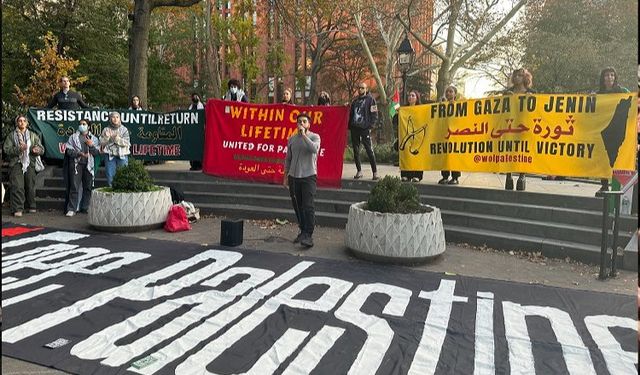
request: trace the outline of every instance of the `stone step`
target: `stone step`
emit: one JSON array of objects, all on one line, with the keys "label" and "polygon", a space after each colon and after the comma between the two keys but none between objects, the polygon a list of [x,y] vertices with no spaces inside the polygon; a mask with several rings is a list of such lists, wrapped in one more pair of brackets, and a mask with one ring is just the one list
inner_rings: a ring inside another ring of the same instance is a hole
[{"label": "stone step", "polygon": [[[421,183],[415,185],[421,195],[430,195],[510,203],[527,204],[560,208],[568,208],[588,210],[601,210],[602,204],[601,198],[591,197],[582,197],[567,195],[559,195],[528,192],[510,191],[494,189],[484,189],[475,187],[453,186]],[[158,184],[173,184],[184,187],[187,183],[191,187],[180,190],[198,190],[198,182],[207,185],[226,185],[231,184],[238,187],[245,185],[254,187],[258,186],[266,189],[279,188],[279,185],[248,182],[249,181],[226,179],[209,175],[196,171],[180,171],[150,170],[150,174]],[[342,179],[342,190],[358,190],[369,191],[375,185],[375,181],[365,180]],[[54,168],[52,178],[61,180],[62,173],[61,168]],[[105,175],[101,169],[97,176],[99,180]],[[327,190],[322,188],[318,190]]]},{"label": "stone step", "polygon": [[[534,236],[522,235],[518,235],[496,231],[472,229],[453,225],[445,225],[445,233],[447,242],[468,243],[476,245],[483,244],[494,249],[507,250],[513,250],[529,252],[540,252],[546,257],[563,259],[568,257],[571,259],[590,264],[599,264],[600,260],[600,247],[581,245],[572,242],[548,239]],[[623,260],[623,251],[619,251],[617,258],[617,266],[621,268],[635,270],[639,269],[637,263],[632,264]]]},{"label": "stone step", "polygon": [[[421,195],[421,202],[439,207],[444,211],[478,213],[511,218],[535,220],[545,222],[594,227],[599,231],[601,226],[602,216],[600,210],[592,211],[581,209],[565,208],[531,204],[506,202],[432,195]],[[288,191],[280,185],[260,184],[253,184],[224,180],[213,182],[189,182],[177,180],[165,180],[162,184],[176,188],[184,192],[186,200],[192,202],[197,206],[202,203],[215,202],[221,198],[223,203],[243,203],[267,207],[281,207],[289,197]],[[316,200],[323,206],[317,206],[317,211],[323,211],[326,207],[331,212],[348,212],[348,206],[353,203],[368,199],[368,191],[352,189],[318,189]],[[45,182],[45,187],[37,191],[39,197],[56,197],[63,199],[64,191],[62,180],[49,178]],[[631,231],[638,226],[635,216],[621,217],[621,231]],[[99,177],[96,181],[96,186],[103,186],[107,183]],[[239,196],[235,199],[229,194]]]}]

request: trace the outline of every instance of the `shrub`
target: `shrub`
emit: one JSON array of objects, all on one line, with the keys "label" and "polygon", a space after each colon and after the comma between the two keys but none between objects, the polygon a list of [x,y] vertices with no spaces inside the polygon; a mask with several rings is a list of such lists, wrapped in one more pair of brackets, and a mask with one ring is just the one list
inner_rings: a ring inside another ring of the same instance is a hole
[{"label": "shrub", "polygon": [[419,195],[416,187],[411,184],[403,184],[398,177],[390,176],[385,176],[372,189],[365,209],[382,213],[400,213],[404,214],[411,213],[422,213],[427,211],[420,205],[419,199]]},{"label": "shrub", "polygon": [[122,167],[117,170],[112,182],[112,186],[111,191],[116,192],[145,192],[157,190],[151,177],[141,161],[130,158],[127,166]]}]

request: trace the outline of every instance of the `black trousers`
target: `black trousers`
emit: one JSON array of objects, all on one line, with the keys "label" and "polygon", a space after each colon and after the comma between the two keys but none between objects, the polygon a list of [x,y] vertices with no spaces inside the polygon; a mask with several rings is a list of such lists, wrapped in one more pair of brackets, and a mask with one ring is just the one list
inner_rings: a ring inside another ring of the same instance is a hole
[{"label": "black trousers", "polygon": [[[93,176],[89,171],[86,164],[78,164],[77,166],[71,164],[70,173],[69,200],[65,212],[70,211],[75,211],[79,210],[83,211],[87,211],[89,207],[93,185]],[[79,202],[78,196],[81,189],[82,193],[81,201]]]},{"label": "black trousers", "polygon": [[289,190],[293,206],[299,226],[301,232],[309,235],[310,237],[313,233],[315,224],[315,215],[314,198],[316,194],[317,180],[317,176],[313,175],[305,178],[294,178],[288,175]]},{"label": "black trousers", "polygon": [[461,174],[459,171],[441,171],[441,173],[442,177],[448,179],[451,174],[451,177],[454,179],[460,178]]},{"label": "black trousers", "polygon": [[364,129],[352,127],[350,131],[351,131],[351,138],[355,164],[356,165],[357,171],[361,171],[361,164],[359,152],[361,142],[364,147],[366,151],[373,173],[377,172],[376,162],[374,153],[372,147],[370,132],[370,129]]}]

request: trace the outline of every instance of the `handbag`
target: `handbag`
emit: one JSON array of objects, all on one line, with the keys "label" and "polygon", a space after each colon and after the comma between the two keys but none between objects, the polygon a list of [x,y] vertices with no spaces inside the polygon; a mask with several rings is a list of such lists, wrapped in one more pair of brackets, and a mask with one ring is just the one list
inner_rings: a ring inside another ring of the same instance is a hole
[{"label": "handbag", "polygon": [[191,229],[191,226],[187,218],[186,212],[183,206],[179,205],[172,205],[168,213],[164,228],[167,232],[173,232],[186,231]]},{"label": "handbag", "polygon": [[45,169],[44,163],[42,161],[41,156],[37,156],[35,159],[35,170],[37,174]]}]

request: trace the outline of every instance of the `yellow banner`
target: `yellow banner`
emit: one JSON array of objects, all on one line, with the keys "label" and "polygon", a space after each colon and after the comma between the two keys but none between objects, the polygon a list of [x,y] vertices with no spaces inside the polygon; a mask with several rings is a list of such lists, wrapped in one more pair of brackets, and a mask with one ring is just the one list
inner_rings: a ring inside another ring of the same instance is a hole
[{"label": "yellow banner", "polygon": [[405,170],[450,170],[476,172],[522,172],[566,176],[610,178],[613,170],[635,170],[637,98],[637,93],[596,95],[546,94],[511,95],[451,102],[446,102],[399,108],[399,129],[400,169]]}]

